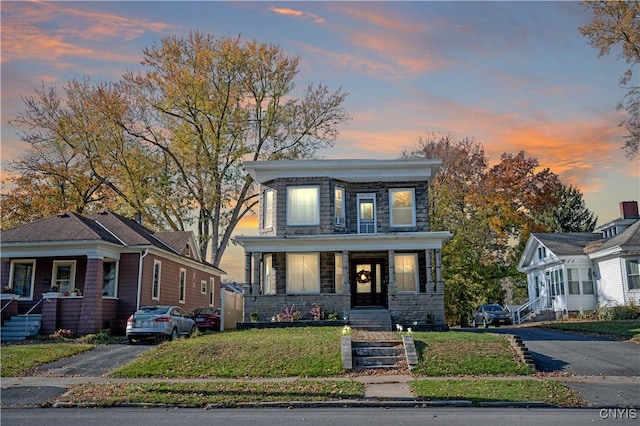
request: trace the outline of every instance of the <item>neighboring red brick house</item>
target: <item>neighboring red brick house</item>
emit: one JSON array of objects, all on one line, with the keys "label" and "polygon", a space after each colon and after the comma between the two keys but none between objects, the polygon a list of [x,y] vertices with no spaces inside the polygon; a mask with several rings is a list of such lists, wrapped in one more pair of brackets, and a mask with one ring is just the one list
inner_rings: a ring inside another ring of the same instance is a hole
[{"label": "neighboring red brick house", "polygon": [[[199,247],[192,232],[153,232],[135,221],[110,212],[104,212],[85,217],[68,212],[0,232],[1,262],[0,279],[3,289],[8,286],[15,295],[14,308],[3,311],[3,320],[7,312],[42,314],[40,334],[48,334],[64,328],[81,335],[105,329],[123,333],[127,317],[141,306],[153,304],[167,304],[183,306],[187,311],[198,307],[220,307],[220,277],[224,272],[201,259]],[[76,288],[80,294],[73,295]]]}]

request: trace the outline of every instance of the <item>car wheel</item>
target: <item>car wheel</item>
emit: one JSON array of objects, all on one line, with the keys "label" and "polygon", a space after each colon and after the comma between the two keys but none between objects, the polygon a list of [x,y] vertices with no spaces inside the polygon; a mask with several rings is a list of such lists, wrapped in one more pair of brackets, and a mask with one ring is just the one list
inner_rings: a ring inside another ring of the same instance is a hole
[{"label": "car wheel", "polygon": [[486,318],[483,318],[483,326],[484,328],[488,328],[489,325],[488,324]]},{"label": "car wheel", "polygon": [[196,329],[195,324],[191,329],[188,336],[189,338],[194,334]]},{"label": "car wheel", "polygon": [[128,336],[128,342],[129,344],[133,344],[137,342],[135,340],[132,336]]},{"label": "car wheel", "polygon": [[172,341],[177,339],[178,335],[177,328],[173,328],[172,332],[171,333],[170,340]]},{"label": "car wheel", "polygon": [[476,322],[475,317],[472,321],[472,324],[473,328],[477,328],[478,324]]}]

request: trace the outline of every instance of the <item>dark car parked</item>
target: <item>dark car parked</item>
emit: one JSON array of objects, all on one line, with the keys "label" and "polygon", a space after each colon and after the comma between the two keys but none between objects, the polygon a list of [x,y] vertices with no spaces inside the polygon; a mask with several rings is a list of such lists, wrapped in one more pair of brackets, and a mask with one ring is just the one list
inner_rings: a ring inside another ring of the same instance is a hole
[{"label": "dark car parked", "polygon": [[200,308],[195,310],[189,315],[195,322],[195,324],[199,331],[204,332],[207,330],[220,331],[220,308]]},{"label": "dark car parked", "polygon": [[472,321],[473,327],[478,327],[480,324],[486,328],[490,325],[498,327],[501,325],[511,325],[512,323],[511,314],[498,304],[485,304],[479,306],[474,312]]}]

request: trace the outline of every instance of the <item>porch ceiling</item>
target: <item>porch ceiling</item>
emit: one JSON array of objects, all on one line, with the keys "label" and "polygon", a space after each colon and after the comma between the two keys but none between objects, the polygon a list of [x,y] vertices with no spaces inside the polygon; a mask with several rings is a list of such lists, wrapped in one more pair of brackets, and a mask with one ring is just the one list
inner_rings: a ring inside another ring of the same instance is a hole
[{"label": "porch ceiling", "polygon": [[270,236],[236,236],[235,241],[241,245],[248,252],[291,252],[365,250],[405,250],[440,249],[443,243],[453,235],[448,232],[422,232],[418,233],[378,234],[338,234],[276,237]]}]

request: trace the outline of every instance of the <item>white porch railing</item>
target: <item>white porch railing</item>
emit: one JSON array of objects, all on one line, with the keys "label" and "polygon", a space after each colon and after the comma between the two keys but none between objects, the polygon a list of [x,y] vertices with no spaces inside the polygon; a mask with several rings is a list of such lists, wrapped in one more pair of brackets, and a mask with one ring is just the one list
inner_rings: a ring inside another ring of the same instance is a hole
[{"label": "white porch railing", "polygon": [[512,311],[512,318],[513,324],[520,324],[529,318],[534,312],[547,309],[549,308],[548,303],[547,297],[541,296],[520,306]]}]

